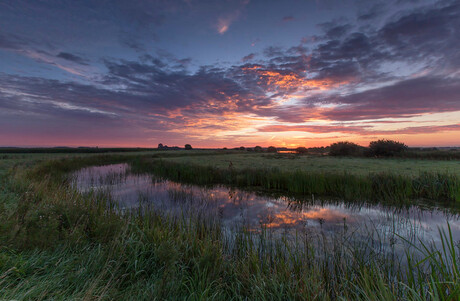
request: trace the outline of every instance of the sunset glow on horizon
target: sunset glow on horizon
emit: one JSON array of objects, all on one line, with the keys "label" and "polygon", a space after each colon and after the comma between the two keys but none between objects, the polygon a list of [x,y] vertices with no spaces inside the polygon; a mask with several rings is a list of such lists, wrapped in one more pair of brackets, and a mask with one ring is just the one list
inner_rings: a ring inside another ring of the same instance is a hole
[{"label": "sunset glow on horizon", "polygon": [[188,143],[197,148],[252,146],[305,147],[325,146],[338,141],[351,141],[365,146],[372,140],[385,138],[401,141],[410,146],[460,146],[460,3],[456,1],[404,0],[382,1],[257,1],[253,0],[205,1],[192,0],[162,1],[139,0],[127,1],[46,1],[8,0],[0,2],[0,146],[43,146],[156,147],[159,143],[181,146]]}]

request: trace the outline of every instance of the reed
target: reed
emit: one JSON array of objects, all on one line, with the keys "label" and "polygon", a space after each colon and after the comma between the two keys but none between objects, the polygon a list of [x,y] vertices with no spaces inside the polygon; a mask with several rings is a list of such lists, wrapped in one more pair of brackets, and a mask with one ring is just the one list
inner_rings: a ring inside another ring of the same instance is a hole
[{"label": "reed", "polygon": [[387,172],[358,175],[347,173],[310,172],[298,170],[294,171],[282,171],[276,168],[256,169],[246,168],[237,170],[230,168],[225,169],[188,163],[182,163],[163,160],[140,159],[130,162],[134,172],[150,172],[174,181],[185,182],[202,185],[209,185],[222,184],[240,187],[282,191],[291,193],[307,195],[315,195],[341,198],[347,200],[364,199],[377,202],[404,203],[413,202],[414,199],[424,199],[452,203],[460,200],[460,180],[456,175],[445,173],[433,173],[423,172],[415,177],[405,176]]}]

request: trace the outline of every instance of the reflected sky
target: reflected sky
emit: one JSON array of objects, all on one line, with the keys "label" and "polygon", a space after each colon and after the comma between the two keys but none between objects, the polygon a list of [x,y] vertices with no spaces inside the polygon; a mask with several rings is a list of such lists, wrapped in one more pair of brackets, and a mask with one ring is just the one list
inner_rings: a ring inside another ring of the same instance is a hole
[{"label": "reflected sky", "polygon": [[274,235],[286,235],[327,236],[352,237],[356,240],[367,241],[371,239],[387,245],[392,244],[399,251],[404,251],[405,239],[413,243],[426,242],[439,243],[438,229],[447,229],[447,221],[450,225],[455,242],[460,240],[460,219],[458,214],[450,214],[438,208],[425,209],[414,206],[406,208],[400,208],[369,204],[359,205],[337,201],[329,202],[319,200],[303,202],[287,196],[272,196],[221,186],[208,188],[162,180],[148,174],[132,174],[127,163],[85,168],[72,174],[72,182],[75,188],[84,193],[96,191],[105,191],[124,209],[136,208],[140,206],[148,206],[165,213],[179,214],[192,209],[217,217],[225,228],[231,230],[244,229],[255,232],[266,231]]}]

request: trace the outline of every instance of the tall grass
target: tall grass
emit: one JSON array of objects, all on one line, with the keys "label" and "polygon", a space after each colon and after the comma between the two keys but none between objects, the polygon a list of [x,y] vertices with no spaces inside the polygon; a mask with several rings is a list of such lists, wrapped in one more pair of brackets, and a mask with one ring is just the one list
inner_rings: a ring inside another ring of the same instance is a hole
[{"label": "tall grass", "polygon": [[216,168],[188,163],[180,163],[163,160],[151,160],[139,159],[131,162],[134,171],[141,172],[151,172],[175,181],[186,182],[203,185],[223,184],[241,187],[255,187],[270,190],[276,190],[307,195],[317,195],[342,198],[346,200],[366,199],[372,201],[396,203],[406,203],[418,199],[426,199],[436,201],[452,202],[460,201],[460,180],[456,175],[437,173],[421,173],[416,177],[412,177],[389,173],[371,173],[367,175],[357,175],[346,173],[311,172],[298,170],[289,172],[276,169],[254,169],[248,168],[240,170]]},{"label": "tall grass", "polygon": [[[0,288],[1,298],[37,300],[50,299],[67,300],[71,299],[136,300],[168,299],[173,300],[335,300],[339,299],[386,300],[455,300],[459,299],[459,247],[450,233],[439,233],[444,247],[438,250],[431,246],[413,247],[407,253],[408,268],[382,253],[376,254],[366,245],[347,244],[345,239],[337,238],[332,245],[318,243],[322,237],[311,237],[299,231],[294,240],[282,238],[274,241],[270,228],[254,234],[243,228],[232,235],[223,229],[215,216],[206,212],[190,210],[178,215],[167,215],[144,207],[121,214],[114,206],[108,206],[104,194],[77,194],[65,180],[65,172],[90,164],[92,159],[77,161],[70,160],[41,164],[30,172],[22,173],[17,168],[6,188],[17,194],[20,202],[13,211],[0,210]],[[229,180],[258,183],[237,173]],[[214,179],[201,174],[202,170],[195,170],[196,177],[206,183]],[[105,163],[116,163],[123,158],[105,158]],[[189,169],[181,169],[181,177],[188,174]],[[257,181],[269,180],[261,176]],[[212,175],[221,171],[210,170]]]}]

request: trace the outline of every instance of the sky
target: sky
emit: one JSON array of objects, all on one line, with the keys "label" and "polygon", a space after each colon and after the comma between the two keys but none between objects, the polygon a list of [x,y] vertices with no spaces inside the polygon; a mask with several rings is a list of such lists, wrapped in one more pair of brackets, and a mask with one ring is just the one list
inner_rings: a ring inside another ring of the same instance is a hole
[{"label": "sky", "polygon": [[411,146],[460,146],[460,1],[387,0],[383,1],[347,0],[288,0],[284,1],[240,0],[205,1],[191,0],[59,0],[1,0],[0,5],[0,146],[48,146],[155,147],[159,144],[200,147],[276,146],[280,147],[325,146],[338,141],[350,141],[363,145],[381,138],[399,140]]}]

